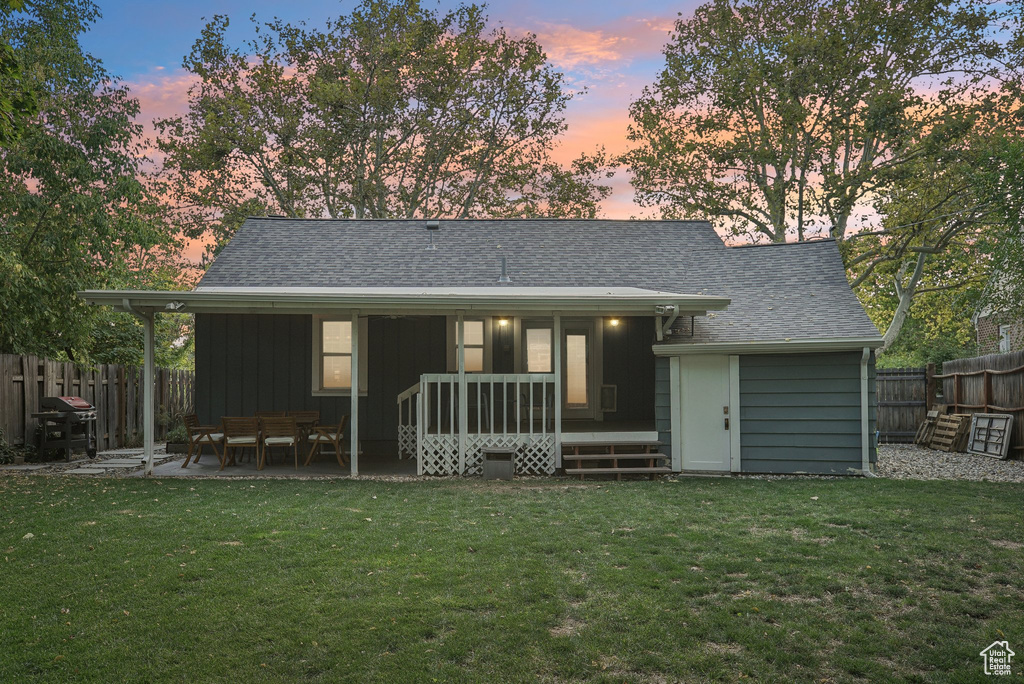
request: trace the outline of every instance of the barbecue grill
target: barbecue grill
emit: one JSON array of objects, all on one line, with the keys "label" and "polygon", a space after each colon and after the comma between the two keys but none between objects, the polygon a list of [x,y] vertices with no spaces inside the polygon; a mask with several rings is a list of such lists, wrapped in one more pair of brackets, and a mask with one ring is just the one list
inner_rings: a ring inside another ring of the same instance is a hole
[{"label": "barbecue grill", "polygon": [[67,396],[41,398],[40,404],[41,411],[32,415],[40,421],[41,428],[39,443],[40,452],[49,449],[59,449],[64,451],[66,460],[70,462],[72,450],[84,448],[89,458],[96,458],[96,445],[94,431],[97,414],[95,407],[81,397]]}]

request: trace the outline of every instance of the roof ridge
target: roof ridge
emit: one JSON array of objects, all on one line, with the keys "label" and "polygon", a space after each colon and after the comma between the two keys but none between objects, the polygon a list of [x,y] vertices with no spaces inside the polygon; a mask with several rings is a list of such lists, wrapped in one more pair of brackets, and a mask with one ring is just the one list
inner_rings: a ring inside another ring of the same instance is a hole
[{"label": "roof ridge", "polygon": [[739,249],[765,247],[782,247],[789,246],[806,245],[824,243],[836,243],[836,238],[821,238],[801,241],[791,242],[754,243],[733,245],[726,245],[730,249]]}]

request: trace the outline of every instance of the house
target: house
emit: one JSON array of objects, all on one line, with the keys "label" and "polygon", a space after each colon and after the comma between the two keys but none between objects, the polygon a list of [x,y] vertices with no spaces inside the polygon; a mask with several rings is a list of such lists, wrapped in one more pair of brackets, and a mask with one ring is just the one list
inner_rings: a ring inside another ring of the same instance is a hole
[{"label": "house", "polygon": [[994,311],[989,307],[985,307],[973,317],[975,328],[979,355],[983,355],[1024,350],[1024,320],[1014,320]]},{"label": "house", "polygon": [[358,473],[359,454],[415,458],[420,474],[472,474],[480,472],[484,448],[512,448],[519,473],[551,474],[581,463],[563,460],[582,445],[629,451],[631,445],[656,445],[670,471],[853,474],[869,471],[874,461],[875,401],[873,352],[883,341],[849,287],[836,244],[829,240],[784,245],[727,247],[706,221],[519,220],[319,220],[257,217],[247,219],[192,292],[87,291],[85,301],[138,313],[151,331],[154,312],[177,310],[195,313],[196,408],[203,423],[261,410],[316,409],[331,420],[348,413],[352,473]]}]

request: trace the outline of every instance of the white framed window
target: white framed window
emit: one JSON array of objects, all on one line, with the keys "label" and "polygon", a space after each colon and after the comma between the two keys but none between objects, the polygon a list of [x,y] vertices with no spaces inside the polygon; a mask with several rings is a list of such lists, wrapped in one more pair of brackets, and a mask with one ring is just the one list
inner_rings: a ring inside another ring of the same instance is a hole
[{"label": "white framed window", "polygon": [[523,365],[526,373],[553,373],[553,328],[550,324],[530,323],[524,323],[523,339],[524,359]]},{"label": "white framed window", "polygon": [[[351,396],[352,322],[350,317],[313,316],[313,343],[312,394],[317,395]],[[359,318],[359,394],[364,397],[367,392],[367,365],[368,350],[367,319]]]},{"label": "white framed window", "polygon": [[1007,353],[1011,351],[1010,330],[1011,326],[1007,324],[1000,324],[998,328],[999,352],[1003,353]]},{"label": "white framed window", "polygon": [[[492,367],[491,352],[491,320],[488,316],[483,318],[464,318],[464,334],[465,364],[466,372],[473,373],[490,372]],[[448,372],[458,372],[458,343],[457,316],[449,316],[447,321],[448,325]]]}]

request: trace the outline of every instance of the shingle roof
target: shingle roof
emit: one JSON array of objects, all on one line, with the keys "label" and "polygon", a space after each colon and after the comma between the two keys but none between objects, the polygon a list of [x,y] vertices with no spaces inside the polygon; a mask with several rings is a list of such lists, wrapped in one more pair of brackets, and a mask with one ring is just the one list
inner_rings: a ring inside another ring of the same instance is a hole
[{"label": "shingle roof", "polygon": [[[688,318],[676,327],[687,332],[673,341],[705,342],[876,336],[878,332],[849,288],[838,250],[832,241],[753,247],[727,247],[706,221],[508,220],[441,221],[440,231],[426,231],[424,220],[313,220],[270,218],[249,218],[203,276],[199,287],[500,287],[501,255],[506,257],[512,287],[633,287],[682,293],[729,296],[733,300],[727,311],[697,320],[690,338]],[[427,249],[432,232],[435,249]]]}]

